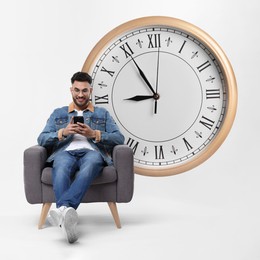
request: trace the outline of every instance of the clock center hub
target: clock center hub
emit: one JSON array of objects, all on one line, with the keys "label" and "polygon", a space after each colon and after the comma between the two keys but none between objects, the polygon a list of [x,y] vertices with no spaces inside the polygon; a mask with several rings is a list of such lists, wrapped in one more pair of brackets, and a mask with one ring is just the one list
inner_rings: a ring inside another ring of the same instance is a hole
[{"label": "clock center hub", "polygon": [[153,97],[155,100],[159,100],[160,96],[157,92],[156,95],[155,93]]}]

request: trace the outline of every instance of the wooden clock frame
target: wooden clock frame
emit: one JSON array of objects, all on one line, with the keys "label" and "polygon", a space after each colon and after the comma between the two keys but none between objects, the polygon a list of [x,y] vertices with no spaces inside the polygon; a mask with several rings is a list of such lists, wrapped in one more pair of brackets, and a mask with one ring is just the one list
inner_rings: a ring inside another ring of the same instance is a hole
[{"label": "wooden clock frame", "polygon": [[204,44],[213,54],[218,61],[223,73],[227,95],[227,103],[225,117],[217,134],[208,146],[196,156],[192,159],[180,165],[174,165],[162,169],[154,167],[140,168],[142,167],[135,167],[135,173],[148,176],[169,176],[187,171],[201,164],[214,154],[224,141],[229,133],[233,124],[235,118],[237,107],[237,88],[235,76],[231,65],[227,57],[221,48],[212,37],[202,30],[194,25],[179,19],[161,16],[150,16],[148,17],[144,17],[133,20],[120,25],[105,35],[94,47],[87,58],[83,66],[82,71],[87,72],[91,74],[91,67],[93,66],[97,56],[102,53],[111,41],[126,32],[143,27],[152,25],[155,26],[168,26],[186,32]]}]

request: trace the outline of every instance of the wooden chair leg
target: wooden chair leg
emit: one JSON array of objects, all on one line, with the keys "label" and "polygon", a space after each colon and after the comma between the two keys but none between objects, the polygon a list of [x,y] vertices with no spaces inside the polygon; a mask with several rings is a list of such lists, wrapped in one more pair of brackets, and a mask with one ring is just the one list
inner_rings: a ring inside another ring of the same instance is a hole
[{"label": "wooden chair leg", "polygon": [[44,224],[46,220],[47,215],[52,204],[53,203],[43,203],[40,217],[38,224],[38,229],[42,229],[42,227]]},{"label": "wooden chair leg", "polygon": [[114,202],[108,202],[109,207],[115,222],[117,228],[121,228],[121,225],[119,215],[117,209],[116,203]]}]

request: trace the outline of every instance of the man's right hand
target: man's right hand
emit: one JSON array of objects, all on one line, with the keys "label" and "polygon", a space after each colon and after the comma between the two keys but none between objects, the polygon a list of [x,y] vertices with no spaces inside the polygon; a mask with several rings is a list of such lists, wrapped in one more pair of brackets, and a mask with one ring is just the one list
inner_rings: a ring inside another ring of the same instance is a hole
[{"label": "man's right hand", "polygon": [[62,134],[66,137],[72,134],[76,134],[78,131],[79,126],[78,124],[74,124],[74,117],[72,117],[69,124],[64,129]]}]

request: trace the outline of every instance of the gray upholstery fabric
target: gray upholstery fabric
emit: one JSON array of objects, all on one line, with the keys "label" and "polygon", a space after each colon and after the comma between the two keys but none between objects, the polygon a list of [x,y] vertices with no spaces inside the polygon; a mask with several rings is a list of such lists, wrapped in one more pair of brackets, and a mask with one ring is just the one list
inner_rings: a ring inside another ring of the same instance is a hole
[{"label": "gray upholstery fabric", "polygon": [[[132,149],[125,145],[117,145],[113,151],[114,166],[106,166],[103,170],[102,174],[94,180],[91,186],[84,197],[82,202],[128,202],[132,199],[134,188],[133,154]],[[34,204],[49,202],[55,202],[55,198],[52,186],[51,167],[46,167],[45,164],[47,157],[47,152],[45,148],[37,145],[28,148],[24,152],[24,185],[26,198],[29,203]]]}]

